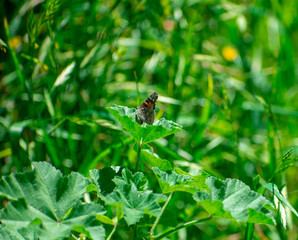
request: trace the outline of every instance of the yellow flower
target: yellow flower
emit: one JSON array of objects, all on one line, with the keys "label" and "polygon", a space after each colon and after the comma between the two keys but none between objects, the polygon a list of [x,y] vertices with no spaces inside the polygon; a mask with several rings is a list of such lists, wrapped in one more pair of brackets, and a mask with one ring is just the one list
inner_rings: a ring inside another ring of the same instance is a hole
[{"label": "yellow flower", "polygon": [[224,58],[225,60],[226,58],[226,60],[231,62],[235,60],[237,56],[237,52],[235,48],[234,50],[234,48],[229,46],[225,46],[222,50],[222,54]]},{"label": "yellow flower", "polygon": [[49,69],[49,67],[45,64],[43,64],[42,67],[45,71],[48,71]]},{"label": "yellow flower", "polygon": [[12,37],[9,41],[9,45],[14,49],[15,49],[21,44],[22,40],[21,36],[16,36]]}]

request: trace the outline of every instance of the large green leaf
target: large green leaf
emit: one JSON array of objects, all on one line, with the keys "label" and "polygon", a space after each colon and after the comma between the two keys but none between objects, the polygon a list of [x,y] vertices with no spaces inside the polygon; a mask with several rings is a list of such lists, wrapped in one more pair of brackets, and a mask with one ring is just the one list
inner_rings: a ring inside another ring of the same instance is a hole
[{"label": "large green leaf", "polygon": [[209,193],[205,190],[196,192],[193,197],[197,201],[204,207],[206,211],[210,213],[212,216],[217,217],[252,223],[269,224],[274,224],[275,220],[272,215],[271,208],[272,210],[273,206],[267,199],[255,192],[250,189],[249,187],[239,180],[235,179],[227,179],[223,181],[219,180],[214,177],[210,177],[205,181],[209,188]]},{"label": "large green leaf", "polygon": [[114,105],[116,106],[107,108],[112,114],[123,126],[134,138],[138,143],[141,142],[144,144],[148,143],[156,139],[170,135],[174,133],[182,130],[181,126],[171,121],[163,119],[159,120],[155,120],[153,125],[149,125],[145,124],[141,125],[136,121],[137,117],[137,109],[124,106]]},{"label": "large green leaf", "polygon": [[113,192],[103,197],[104,201],[109,205],[120,206],[124,214],[124,218],[128,225],[132,225],[138,222],[143,218],[145,214],[157,216],[161,213],[161,208],[158,202],[165,201],[166,197],[161,194],[155,194],[148,190],[148,183],[143,174],[139,172],[132,174],[129,170],[125,169],[122,172],[122,177],[115,177],[113,181],[115,182],[116,186]]},{"label": "large green leaf", "polygon": [[209,176],[207,173],[203,172],[195,172],[189,173],[185,172],[178,168],[175,168],[173,172],[167,173],[169,172],[162,171],[158,168],[157,167],[153,167],[154,172],[157,178],[163,193],[168,193],[176,191],[181,191],[188,192],[192,194],[196,192],[201,189],[207,189],[207,184],[206,186],[205,181]]},{"label": "large green leaf", "polygon": [[8,228],[23,232],[31,225],[37,221],[40,225],[34,228],[37,234],[40,239],[59,239],[70,236],[72,230],[85,233],[88,236],[94,239],[104,239],[104,229],[96,219],[95,215],[103,211],[102,207],[98,205],[90,203],[83,204],[80,199],[86,191],[86,179],[78,173],[72,173],[64,178],[61,173],[49,164],[44,162],[36,162],[34,165],[34,170],[23,173],[18,173],[2,178],[0,182],[0,194],[6,196],[11,201],[0,214],[1,220]]}]

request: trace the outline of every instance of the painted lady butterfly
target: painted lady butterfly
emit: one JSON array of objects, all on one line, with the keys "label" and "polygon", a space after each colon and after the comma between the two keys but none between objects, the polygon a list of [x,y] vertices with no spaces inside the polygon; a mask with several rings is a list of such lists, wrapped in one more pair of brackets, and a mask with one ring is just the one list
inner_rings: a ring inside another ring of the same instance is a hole
[{"label": "painted lady butterfly", "polygon": [[146,124],[151,125],[154,123],[155,115],[155,107],[156,101],[158,98],[158,93],[156,92],[154,92],[143,102],[141,106],[138,107],[137,111],[139,123],[141,125],[142,125],[144,121]]}]

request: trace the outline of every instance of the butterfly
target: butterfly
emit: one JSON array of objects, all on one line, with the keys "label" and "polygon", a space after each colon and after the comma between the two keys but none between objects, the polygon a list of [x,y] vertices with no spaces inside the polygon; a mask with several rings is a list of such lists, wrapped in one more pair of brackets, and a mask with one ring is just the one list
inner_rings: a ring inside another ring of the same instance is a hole
[{"label": "butterfly", "polygon": [[137,110],[138,120],[138,121],[141,126],[143,123],[144,122],[149,125],[151,125],[154,123],[155,115],[155,109],[156,101],[158,98],[158,93],[156,92],[154,92],[143,102],[141,106],[138,106]]}]

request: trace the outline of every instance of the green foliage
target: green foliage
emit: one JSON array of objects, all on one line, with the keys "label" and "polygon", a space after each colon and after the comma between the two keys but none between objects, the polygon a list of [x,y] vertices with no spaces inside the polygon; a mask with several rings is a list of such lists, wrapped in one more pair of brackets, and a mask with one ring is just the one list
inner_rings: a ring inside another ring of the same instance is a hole
[{"label": "green foliage", "polygon": [[95,169],[89,171],[89,175],[90,177],[91,183],[88,187],[91,191],[95,191],[98,195],[101,194],[99,193],[104,194],[112,192],[115,187],[115,183],[112,181],[115,176],[119,176],[123,170],[119,167],[109,167],[107,168],[101,169],[100,171]]},{"label": "green foliage", "polygon": [[[89,174],[89,181],[81,175],[74,172],[64,178],[61,173],[47,163],[35,163],[34,170],[3,177],[0,183],[0,193],[10,201],[1,213],[1,220],[3,225],[0,230],[1,238],[32,239],[34,235],[42,239],[59,239],[70,235],[72,231],[83,233],[93,239],[103,239],[105,232],[98,220],[106,224],[113,225],[113,221],[108,217],[103,215],[105,212],[100,204],[90,203],[82,203],[81,198],[86,191],[94,192],[104,201],[106,206],[113,206],[117,211],[117,222],[123,217],[128,226],[138,224],[147,215],[159,218],[163,212],[160,203],[171,200],[164,195],[154,193],[149,189],[148,181],[142,172],[133,174],[128,169],[114,168],[106,168],[102,170],[91,170]],[[203,172],[186,173],[177,167],[172,173],[163,172],[156,167],[152,167],[164,194],[171,192],[180,191],[190,193],[205,209],[211,216],[247,222],[272,224],[276,223],[271,213],[273,206],[267,199],[252,190],[241,181],[234,179],[228,179],[221,181]],[[277,195],[286,205],[291,206],[284,200],[277,190]],[[111,185],[111,179],[115,183]],[[192,225],[188,223],[184,227]]]},{"label": "green foliage", "polygon": [[142,173],[137,173],[133,175],[129,170],[124,170],[122,173],[122,177],[116,177],[113,181],[115,182],[116,186],[113,192],[105,196],[104,195],[104,200],[107,205],[119,206],[124,215],[124,218],[129,226],[137,223],[146,214],[157,216],[161,215],[161,208],[157,202],[165,201],[165,196],[159,194],[155,194],[148,190],[148,185],[147,181]]},{"label": "green foliage", "polygon": [[[297,173],[297,48],[297,1],[196,1],[121,1],[115,0],[93,1],[82,0],[78,1],[62,0],[32,1],[7,0],[0,3],[1,33],[0,48],[0,162],[1,186],[1,210],[0,239],[45,239],[51,224],[62,226],[54,233],[65,239],[91,239],[99,230],[98,238],[117,239],[227,239],[236,237],[246,239],[297,239],[297,213],[298,205],[296,177]],[[139,125],[136,121],[136,109],[152,92],[158,92],[159,97],[156,104],[156,118],[153,125]],[[234,212],[224,197],[217,194],[231,190],[233,199],[243,191],[261,203],[251,208],[244,197],[242,208]],[[228,183],[236,183],[244,189],[230,189]],[[138,214],[132,215],[132,204],[138,205]],[[109,204],[104,201],[109,195],[116,199]],[[198,202],[194,199],[199,196],[206,199]],[[266,207],[272,204],[276,207],[273,211]],[[48,172],[55,177],[44,179]],[[52,165],[39,165],[44,160]],[[162,200],[153,205],[151,199]],[[136,204],[142,198],[145,204]],[[264,197],[272,203],[267,205]]]},{"label": "green foliage", "polygon": [[[114,168],[108,168],[101,170],[93,170],[89,172],[90,177],[89,181],[81,175],[73,172],[68,176],[63,177],[61,173],[47,163],[36,163],[34,165],[34,170],[3,177],[0,183],[0,193],[10,201],[2,212],[1,219],[3,225],[0,230],[1,238],[32,239],[32,236],[37,236],[42,239],[59,239],[70,235],[72,231],[83,233],[93,239],[104,239],[104,229],[97,219],[106,224],[113,224],[112,220],[105,216],[103,209],[99,204],[91,203],[82,203],[81,198],[86,191],[95,192],[105,202],[106,206],[111,205],[117,209],[118,222],[123,216],[128,226],[137,224],[146,215],[158,217],[163,213],[160,204],[168,199],[165,195],[153,193],[149,188],[148,181],[142,172],[133,174],[128,169]],[[153,170],[164,193],[179,191],[190,193],[212,216],[248,222],[274,224],[274,219],[271,214],[272,204],[267,200],[250,189],[247,185],[236,179],[229,179],[222,181],[203,173],[195,173],[189,174],[177,168],[171,173],[163,172],[154,166]],[[111,185],[111,178],[115,184]]]},{"label": "green foliage", "polygon": [[[11,230],[2,224],[1,226],[0,224],[0,239],[3,240],[26,240],[26,239],[25,237],[24,237],[16,231],[12,230]],[[27,239],[32,239],[34,239],[34,235],[33,237],[28,237]]]},{"label": "green foliage", "polygon": [[257,193],[253,191],[246,185],[242,182],[236,179],[228,179],[221,181],[213,177],[210,177],[205,181],[208,186],[208,191],[199,191],[194,194],[194,199],[200,203],[211,215],[218,217],[254,223],[272,224],[273,225],[275,221],[271,212],[270,209],[273,209],[273,205],[265,198]]},{"label": "green foliage", "polygon": [[261,187],[268,189],[271,192],[285,205],[298,217],[298,213],[297,212],[291,205],[287,200],[279,191],[276,185],[271,183],[269,183]]},{"label": "green foliage", "polygon": [[12,234],[21,235],[26,239],[31,239],[24,233],[30,232],[39,238],[44,239],[58,239],[69,236],[72,231],[82,232],[93,238],[100,239],[104,239],[105,233],[104,228],[96,221],[95,214],[100,212],[104,213],[103,208],[99,205],[92,203],[82,203],[81,199],[85,191],[87,180],[81,175],[74,172],[67,176],[63,177],[60,171],[57,170],[47,163],[36,163],[34,165],[34,170],[23,173],[18,173],[3,178],[0,183],[0,194],[11,200],[1,213],[1,221],[5,226],[2,235],[10,231]]},{"label": "green foliage", "polygon": [[193,173],[194,175],[186,173],[180,169],[175,169],[175,171],[169,173],[162,171],[158,168],[154,167],[153,169],[155,174],[157,178],[163,193],[168,193],[176,191],[183,191],[188,192],[193,194],[199,190],[197,189],[204,189],[207,187],[205,183],[205,180],[209,175],[203,172],[204,173]]}]

